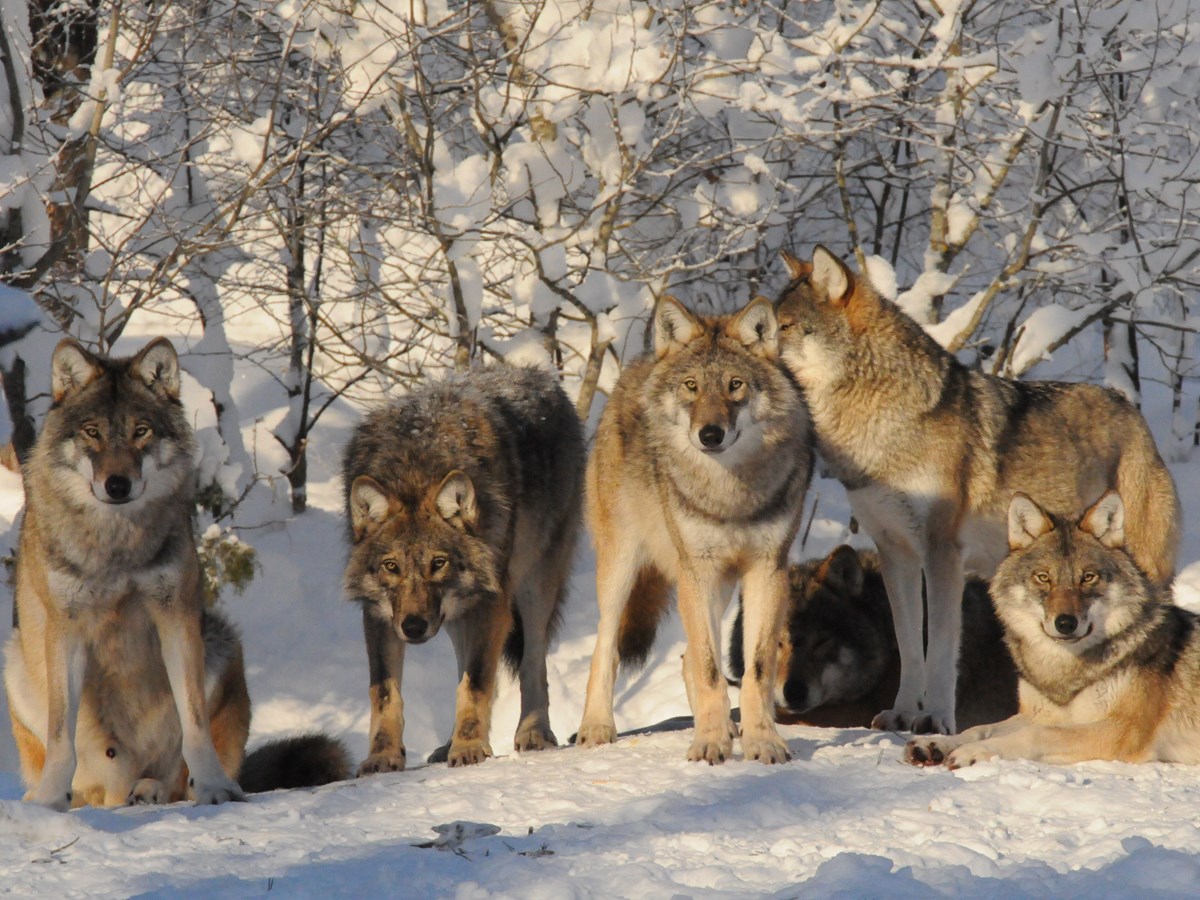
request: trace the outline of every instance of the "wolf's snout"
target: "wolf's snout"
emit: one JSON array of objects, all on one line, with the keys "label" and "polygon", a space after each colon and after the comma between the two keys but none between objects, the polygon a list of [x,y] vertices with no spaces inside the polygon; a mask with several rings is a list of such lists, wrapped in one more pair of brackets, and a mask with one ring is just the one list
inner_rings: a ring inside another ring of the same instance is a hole
[{"label": "wolf's snout", "polygon": [[698,434],[701,444],[706,448],[716,448],[720,446],[724,440],[725,436],[725,430],[717,425],[710,424],[704,426],[700,429]]},{"label": "wolf's snout", "polygon": [[[789,679],[784,682],[782,691],[777,691],[776,702],[787,709],[798,712],[805,711],[814,705],[809,698],[809,692],[807,683],[799,679]],[[779,703],[780,699],[784,702]]]},{"label": "wolf's snout", "polygon": [[105,491],[109,499],[115,502],[124,502],[130,499],[132,488],[132,481],[127,477],[119,475],[111,475],[105,480],[104,485]]},{"label": "wolf's snout", "polygon": [[428,628],[428,622],[424,617],[409,614],[401,621],[401,630],[406,639],[412,641],[419,641],[425,638]]},{"label": "wolf's snout", "polygon": [[1066,636],[1072,635],[1077,630],[1079,622],[1076,616],[1066,614],[1061,614],[1056,617],[1054,621],[1054,625],[1059,634]]}]

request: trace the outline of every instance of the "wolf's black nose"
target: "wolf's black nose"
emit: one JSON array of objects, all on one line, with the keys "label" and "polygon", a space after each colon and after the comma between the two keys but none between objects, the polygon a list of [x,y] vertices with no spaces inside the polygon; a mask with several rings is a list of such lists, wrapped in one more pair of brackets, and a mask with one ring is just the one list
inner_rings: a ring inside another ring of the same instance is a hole
[{"label": "wolf's black nose", "polygon": [[808,701],[808,687],[806,682],[798,679],[788,679],[785,683],[783,689],[783,697],[788,708],[797,712],[807,710],[811,705]]},{"label": "wolf's black nose", "polygon": [[427,622],[423,617],[415,615],[408,615],[403,620],[401,624],[401,629],[404,635],[411,640],[416,640],[424,637],[428,626]]},{"label": "wolf's black nose", "polygon": [[1055,628],[1061,635],[1069,635],[1074,633],[1078,626],[1078,620],[1075,616],[1068,614],[1060,614],[1054,621]]},{"label": "wolf's black nose", "polygon": [[719,446],[722,442],[725,436],[725,431],[719,426],[710,424],[702,427],[699,432],[699,439],[703,446],[709,448]]},{"label": "wolf's black nose", "polygon": [[129,499],[132,487],[130,479],[124,476],[116,475],[112,475],[107,478],[104,486],[107,494],[113,501],[124,501]]}]

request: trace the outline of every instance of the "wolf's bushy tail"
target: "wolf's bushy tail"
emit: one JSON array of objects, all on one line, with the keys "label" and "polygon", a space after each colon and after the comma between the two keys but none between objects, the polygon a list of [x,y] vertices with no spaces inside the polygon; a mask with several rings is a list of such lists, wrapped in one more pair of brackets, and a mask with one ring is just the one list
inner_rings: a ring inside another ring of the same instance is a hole
[{"label": "wolf's bushy tail", "polygon": [[643,567],[639,572],[629,598],[623,610],[618,633],[617,650],[622,667],[628,671],[638,669],[645,664],[654,643],[658,627],[669,606],[671,595],[671,583],[654,567]]},{"label": "wolf's bushy tail", "polygon": [[1139,421],[1136,435],[1132,434],[1118,462],[1115,485],[1125,507],[1125,545],[1136,563],[1156,585],[1166,586],[1173,578],[1181,528],[1182,512],[1175,484],[1156,447],[1153,437],[1144,421]]},{"label": "wolf's bushy tail", "polygon": [[249,793],[259,793],[272,790],[311,787],[347,779],[352,775],[352,769],[348,748],[340,741],[318,732],[268,742],[247,755],[240,770],[238,781],[243,790]]}]

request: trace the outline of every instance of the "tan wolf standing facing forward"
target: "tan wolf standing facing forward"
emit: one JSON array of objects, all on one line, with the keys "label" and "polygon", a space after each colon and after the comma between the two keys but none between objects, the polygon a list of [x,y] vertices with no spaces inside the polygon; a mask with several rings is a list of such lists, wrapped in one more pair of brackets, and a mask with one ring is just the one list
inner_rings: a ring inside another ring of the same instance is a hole
[{"label": "tan wolf standing facing forward", "polygon": [[906,758],[915,765],[947,764],[954,769],[992,758],[1021,758],[1066,764],[1092,759],[1200,764],[1200,618],[1172,604],[1169,591],[1147,580],[1126,548],[1125,507],[1117,492],[1108,492],[1075,524],[1048,514],[1022,493],[1013,497],[1008,516],[1011,552],[999,567],[990,587],[1020,676],[1018,714],[1002,722],[973,728],[953,737],[913,738],[906,747]]},{"label": "tan wolf standing facing forward", "polygon": [[[792,280],[778,302],[781,357],[805,390],[817,435],[819,451],[846,489],[855,515],[877,544],[901,653],[901,679],[894,706],[875,717],[875,728],[955,732],[955,676],[960,634],[964,566],[986,577],[1004,555],[1005,513],[1015,490],[1025,491],[1044,507],[1074,518],[1111,487],[1125,498],[1127,547],[1135,562],[1160,586],[1172,578],[1181,513],[1174,485],[1141,414],[1117,392],[1094,385],[1051,382],[1018,382],[968,370],[911,319],[820,245],[811,264],[785,256]],[[922,649],[922,575],[928,606],[928,660]]]},{"label": "tan wolf standing facing forward", "polygon": [[445,624],[454,649],[459,671],[455,723],[451,739],[429,758],[455,766],[477,763],[492,755],[489,736],[498,665],[502,652],[520,675],[521,715],[514,742],[517,750],[536,750],[556,743],[549,723],[546,654],[563,599],[578,526],[584,462],[582,427],[571,403],[551,373],[532,369],[494,367],[423,386],[399,401],[371,413],[355,430],[344,456],[344,479],[351,546],[345,577],[346,596],[362,603],[370,682],[369,754],[359,767],[359,775],[404,769],[406,760],[401,679],[406,645],[425,643]]},{"label": "tan wolf standing facing forward", "polygon": [[601,418],[587,473],[587,510],[597,555],[597,586],[600,620],[578,740],[582,746],[614,741],[613,688],[618,660],[644,662],[674,582],[687,641],[683,672],[696,724],[688,759],[719,763],[731,755],[733,734],[727,684],[720,667],[720,617],[729,602],[735,580],[741,577],[745,599],[745,654],[750,663],[742,689],[742,745],[746,758],[772,763],[786,761],[789,752],[775,729],[773,689],[777,637],[788,595],[787,554],[796,530],[811,471],[811,433],[801,394],[777,362],[777,328],[771,303],[760,299],[733,316],[700,318],[669,297],[662,299],[654,314],[654,353],[625,368]]},{"label": "tan wolf standing facing forward", "polygon": [[[189,796],[204,804],[243,799],[235,779],[241,767],[251,717],[240,642],[234,628],[218,614],[204,609],[193,531],[194,439],[181,406],[178,360],[170,341],[158,338],[131,359],[102,359],[69,339],[58,344],[52,359],[52,406],[24,471],[26,504],[17,557],[14,631],[6,650],[5,682],[27,799],[62,811],[71,806],[174,801]],[[274,788],[267,770],[289,762],[279,745],[270,745],[275,757],[247,760],[256,791]],[[335,743],[316,737],[299,742],[314,752],[343,752]]]}]

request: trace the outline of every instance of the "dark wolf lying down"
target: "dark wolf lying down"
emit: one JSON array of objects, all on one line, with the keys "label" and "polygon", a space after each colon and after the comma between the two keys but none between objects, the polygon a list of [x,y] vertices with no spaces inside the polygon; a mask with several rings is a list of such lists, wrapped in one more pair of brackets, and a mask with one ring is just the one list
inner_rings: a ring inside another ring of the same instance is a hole
[{"label": "dark wolf lying down", "polygon": [[[824,558],[792,565],[789,570],[790,598],[780,650],[776,683],[776,717],[782,723],[798,723],[832,727],[869,727],[875,714],[889,706],[898,686],[900,661],[890,608],[876,553],[841,545]],[[1000,720],[1016,712],[1016,672],[1004,643],[985,581],[968,579],[963,596],[963,627],[955,718],[960,728]],[[744,672],[740,606],[730,638],[730,671],[736,680]]]}]

